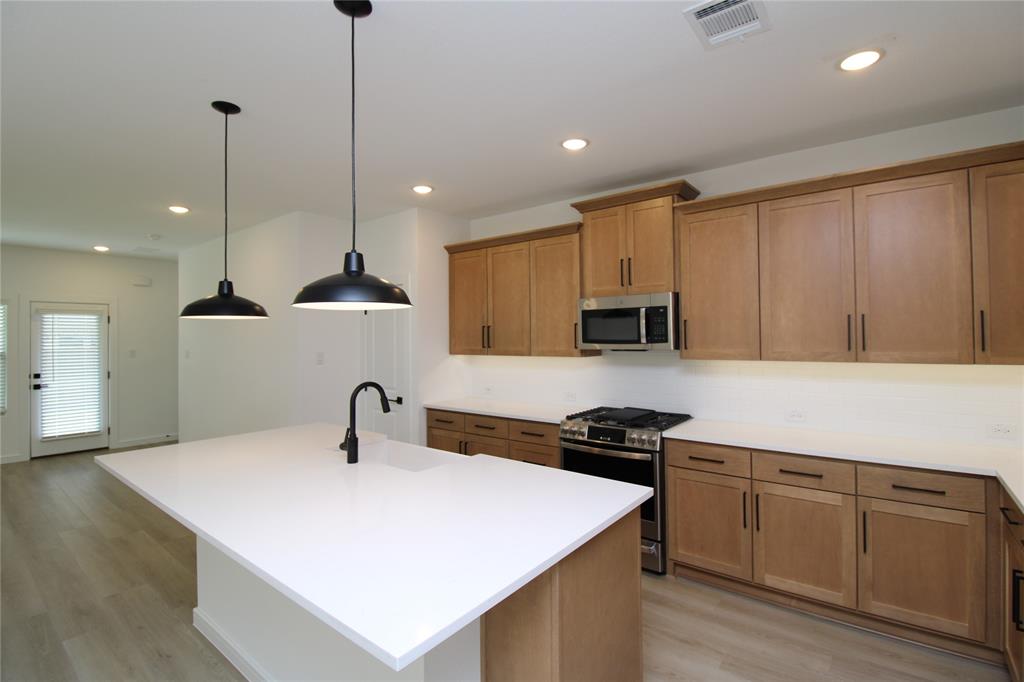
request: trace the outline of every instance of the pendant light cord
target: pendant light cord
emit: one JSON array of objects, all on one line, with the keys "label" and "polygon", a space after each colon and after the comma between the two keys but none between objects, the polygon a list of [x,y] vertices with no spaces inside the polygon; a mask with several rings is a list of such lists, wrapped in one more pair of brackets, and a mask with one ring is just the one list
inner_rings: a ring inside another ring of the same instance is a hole
[{"label": "pendant light cord", "polygon": [[355,85],[355,17],[354,14],[351,18],[351,39],[350,43],[351,67],[351,177],[352,199],[352,251],[356,251],[356,153],[355,149],[356,139],[356,115],[355,108],[356,104]]},{"label": "pendant light cord", "polygon": [[227,244],[228,236],[228,115],[225,111],[224,118],[224,280],[228,280],[228,248]]}]

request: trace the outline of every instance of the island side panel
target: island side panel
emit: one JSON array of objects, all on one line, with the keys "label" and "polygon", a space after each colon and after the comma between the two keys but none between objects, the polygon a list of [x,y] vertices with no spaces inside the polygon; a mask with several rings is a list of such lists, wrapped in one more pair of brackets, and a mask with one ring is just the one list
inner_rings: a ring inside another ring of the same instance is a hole
[{"label": "island side panel", "polygon": [[640,534],[639,509],[635,509],[536,579],[485,614],[483,630],[484,681],[489,682],[511,682],[528,679],[532,682],[616,682],[642,679],[641,574],[638,541]]}]

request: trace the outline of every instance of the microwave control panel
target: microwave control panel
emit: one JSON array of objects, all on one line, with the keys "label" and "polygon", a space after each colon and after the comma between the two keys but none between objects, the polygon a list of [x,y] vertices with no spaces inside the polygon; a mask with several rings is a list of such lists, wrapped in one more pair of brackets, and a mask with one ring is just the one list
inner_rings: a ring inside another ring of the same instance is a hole
[{"label": "microwave control panel", "polygon": [[646,318],[645,322],[646,332],[646,342],[652,344],[669,342],[669,318],[667,306],[646,307]]}]

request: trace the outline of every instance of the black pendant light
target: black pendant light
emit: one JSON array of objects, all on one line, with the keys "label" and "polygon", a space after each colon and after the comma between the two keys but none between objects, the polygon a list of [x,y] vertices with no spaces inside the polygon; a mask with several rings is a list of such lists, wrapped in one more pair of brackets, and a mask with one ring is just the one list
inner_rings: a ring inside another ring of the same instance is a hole
[{"label": "black pendant light", "polygon": [[352,248],[345,256],[343,272],[324,277],[303,287],[296,296],[292,305],[301,308],[333,310],[375,310],[405,308],[412,305],[405,291],[399,286],[365,271],[363,255],[356,250],[356,173],[355,150],[355,19],[368,16],[372,11],[372,4],[368,1],[347,1],[335,0],[334,4],[337,9],[351,19],[351,72],[352,79],[351,106],[352,224]]},{"label": "black pendant light", "polygon": [[227,200],[228,174],[228,116],[240,113],[241,109],[234,103],[223,101],[213,101],[211,107],[224,115],[224,279],[219,282],[217,293],[189,303],[181,312],[180,317],[190,319],[233,320],[246,320],[267,319],[268,315],[265,309],[258,303],[234,294],[233,284],[227,277],[228,204]]}]

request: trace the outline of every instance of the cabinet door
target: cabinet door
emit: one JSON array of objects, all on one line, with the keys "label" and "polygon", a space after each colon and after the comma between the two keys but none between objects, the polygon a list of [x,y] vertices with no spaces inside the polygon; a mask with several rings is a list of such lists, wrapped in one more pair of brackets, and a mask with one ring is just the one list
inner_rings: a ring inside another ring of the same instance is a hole
[{"label": "cabinet door", "polygon": [[1024,364],[1024,265],[1024,160],[971,169],[971,218],[973,245],[975,322],[975,361],[979,363]]},{"label": "cabinet door", "polygon": [[627,245],[626,280],[628,292],[632,294],[670,292],[676,290],[674,256],[675,252],[672,197],[662,197],[625,206]]},{"label": "cabinet door", "polygon": [[530,355],[530,243],[523,242],[487,249],[488,291],[488,314],[487,353],[494,355]]},{"label": "cabinet door", "polygon": [[825,602],[855,609],[857,603],[856,558],[856,496],[756,481],[753,485],[755,502],[753,581],[770,587]]},{"label": "cabinet door", "polygon": [[758,220],[760,268],[761,358],[767,360],[852,361],[856,359],[853,341],[854,291],[854,255],[852,189],[833,191],[760,203]]},{"label": "cabinet door", "polygon": [[707,359],[760,359],[757,206],[751,205],[691,214],[680,214],[680,255],[682,339],[682,358]]},{"label": "cabinet door", "polygon": [[1021,601],[1024,596],[1024,550],[1021,546],[1021,540],[1004,531],[1005,539],[1003,553],[1003,637],[1004,655],[1012,680],[1020,682],[1024,671],[1024,626]]},{"label": "cabinet door", "polygon": [[971,253],[967,171],[956,171],[855,187],[854,194],[858,347],[858,360],[878,362],[973,363]]},{"label": "cabinet door", "polygon": [[464,453],[469,455],[484,454],[500,457],[508,457],[508,441],[501,439],[475,435],[471,434],[466,434],[465,439]]},{"label": "cabinet door", "polygon": [[449,353],[454,354],[485,354],[485,335],[487,320],[487,254],[485,249],[452,254],[449,259]]},{"label": "cabinet door", "polygon": [[466,437],[463,433],[444,430],[445,429],[429,428],[427,434],[427,447],[460,454],[465,454],[462,447]]},{"label": "cabinet door", "polygon": [[595,297],[623,295],[627,293],[625,273],[627,245],[626,230],[626,208],[622,206],[598,211],[587,212],[583,216],[582,239],[583,267],[583,285],[585,297]]},{"label": "cabinet door", "polygon": [[985,546],[985,514],[859,497],[859,608],[863,611],[909,624],[979,641],[985,638]]},{"label": "cabinet door", "polygon": [[530,245],[531,351],[533,355],[548,356],[563,356],[578,355],[576,337],[578,302],[580,295],[580,250],[578,233],[532,241]]},{"label": "cabinet door", "polygon": [[742,579],[751,580],[750,480],[741,478],[682,469],[667,466],[669,557],[676,561]]}]

